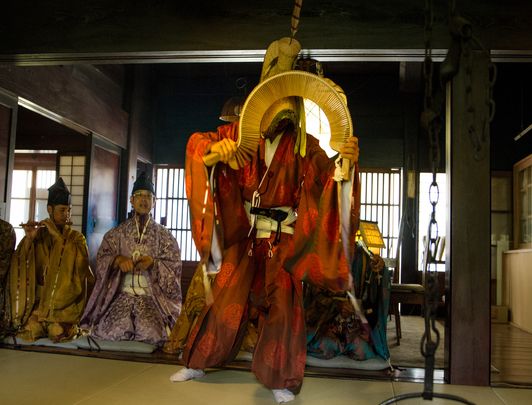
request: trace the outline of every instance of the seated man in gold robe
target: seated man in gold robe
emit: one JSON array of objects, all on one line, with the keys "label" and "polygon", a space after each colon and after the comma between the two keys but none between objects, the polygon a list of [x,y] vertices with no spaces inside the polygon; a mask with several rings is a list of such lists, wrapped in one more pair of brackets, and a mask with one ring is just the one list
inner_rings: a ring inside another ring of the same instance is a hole
[{"label": "seated man in gold robe", "polygon": [[40,222],[31,221],[23,226],[25,235],[12,257],[8,283],[8,289],[10,309],[10,323],[18,338],[28,341],[34,341],[42,337],[48,337],[55,342],[69,341],[77,332],[77,325],[84,310],[88,294],[94,282],[94,278],[88,263],[88,250],[84,235],[70,227],[70,193],[61,177],[55,184],[50,187],[47,204],[48,218]]}]

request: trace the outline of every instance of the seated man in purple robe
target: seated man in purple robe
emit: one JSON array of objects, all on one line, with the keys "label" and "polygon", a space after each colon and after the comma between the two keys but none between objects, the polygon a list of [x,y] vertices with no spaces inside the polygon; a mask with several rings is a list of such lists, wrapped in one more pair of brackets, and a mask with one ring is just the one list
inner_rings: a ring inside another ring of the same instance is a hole
[{"label": "seated man in purple robe", "polygon": [[179,246],[173,235],[163,226],[155,222],[150,214],[155,201],[153,183],[143,174],[135,181],[130,201],[134,211],[133,217],[106,233],[99,249],[96,261],[96,285],[81,321],[82,328],[88,328],[92,337],[108,341],[136,341],[158,346],[163,346],[181,310],[181,263]]}]

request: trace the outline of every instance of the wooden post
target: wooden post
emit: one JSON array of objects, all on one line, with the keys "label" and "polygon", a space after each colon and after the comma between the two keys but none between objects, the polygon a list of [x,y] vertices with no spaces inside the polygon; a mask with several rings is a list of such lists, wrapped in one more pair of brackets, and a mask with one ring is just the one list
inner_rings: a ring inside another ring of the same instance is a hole
[{"label": "wooden post", "polygon": [[9,204],[11,197],[12,174],[14,165],[14,158],[15,142],[18,110],[17,99],[14,95],[0,88],[0,159],[3,163],[0,167],[0,218],[9,222]]},{"label": "wooden post", "polygon": [[[462,56],[459,72],[447,86],[446,119],[446,170],[448,181],[448,218],[447,231],[449,247],[446,259],[447,280],[450,294],[447,294],[448,314],[445,337],[446,358],[448,366],[445,373],[446,380],[453,384],[488,386],[490,382],[490,192],[490,159],[488,91],[488,57],[485,53],[474,51],[470,63],[471,75],[467,74],[467,58]],[[480,142],[481,149],[475,157],[475,142]],[[471,90],[471,96],[467,96],[468,86]],[[475,129],[471,133],[471,123]]]}]

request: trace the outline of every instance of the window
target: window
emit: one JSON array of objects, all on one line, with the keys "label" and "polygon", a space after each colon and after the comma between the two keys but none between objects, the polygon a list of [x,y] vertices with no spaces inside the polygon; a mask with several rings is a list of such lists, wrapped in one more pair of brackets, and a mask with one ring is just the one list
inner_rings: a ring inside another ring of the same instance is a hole
[{"label": "window", "polygon": [[82,228],[83,216],[84,188],[85,181],[85,170],[86,156],[61,155],[59,159],[59,177],[62,177],[71,194],[71,214],[72,228],[81,232]]},{"label": "window", "polygon": [[[418,216],[419,220],[418,233],[418,270],[423,271],[423,257],[425,248],[424,243],[425,242],[432,211],[431,198],[429,195],[430,188],[433,178],[432,173],[422,172],[419,177],[419,203]],[[436,258],[437,260],[436,271],[445,271],[445,264],[443,263],[445,259],[446,212],[447,191],[446,176],[444,173],[437,173],[436,180],[438,184],[439,194],[438,202],[436,206],[436,218],[438,229],[438,234]]]},{"label": "window", "polygon": [[365,170],[361,170],[360,176],[361,180],[361,219],[371,221],[377,222],[386,246],[381,252],[382,258],[395,258],[399,233],[399,226],[401,215],[401,209],[402,193],[401,180],[402,176],[401,169],[397,169]]},{"label": "window", "polygon": [[24,230],[18,225],[31,220],[39,221],[48,218],[47,206],[48,189],[56,180],[55,162],[56,158],[56,153],[22,153],[15,151],[15,167],[13,171],[13,178],[11,190],[10,213],[9,221],[14,227],[17,239],[17,245],[24,236]]},{"label": "window", "polygon": [[156,221],[166,226],[174,236],[179,244],[181,251],[181,257],[183,261],[199,261],[199,255],[192,238],[189,207],[185,191],[185,172],[183,168],[158,168],[156,174],[156,194],[157,200],[154,211],[154,217]]}]

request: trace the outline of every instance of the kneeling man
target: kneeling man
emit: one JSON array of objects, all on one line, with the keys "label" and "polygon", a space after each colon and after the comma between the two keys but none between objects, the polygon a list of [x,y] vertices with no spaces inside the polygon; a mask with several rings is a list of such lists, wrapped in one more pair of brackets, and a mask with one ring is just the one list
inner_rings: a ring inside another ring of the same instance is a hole
[{"label": "kneeling man", "polygon": [[181,269],[180,249],[177,242],[168,229],[153,220],[151,213],[155,200],[153,183],[143,174],[135,181],[130,201],[134,211],[133,217],[106,233],[99,249],[96,264],[96,284],[82,319],[81,326],[90,329],[91,336],[108,341],[138,341],[162,347],[181,310],[181,289],[180,285]]}]

